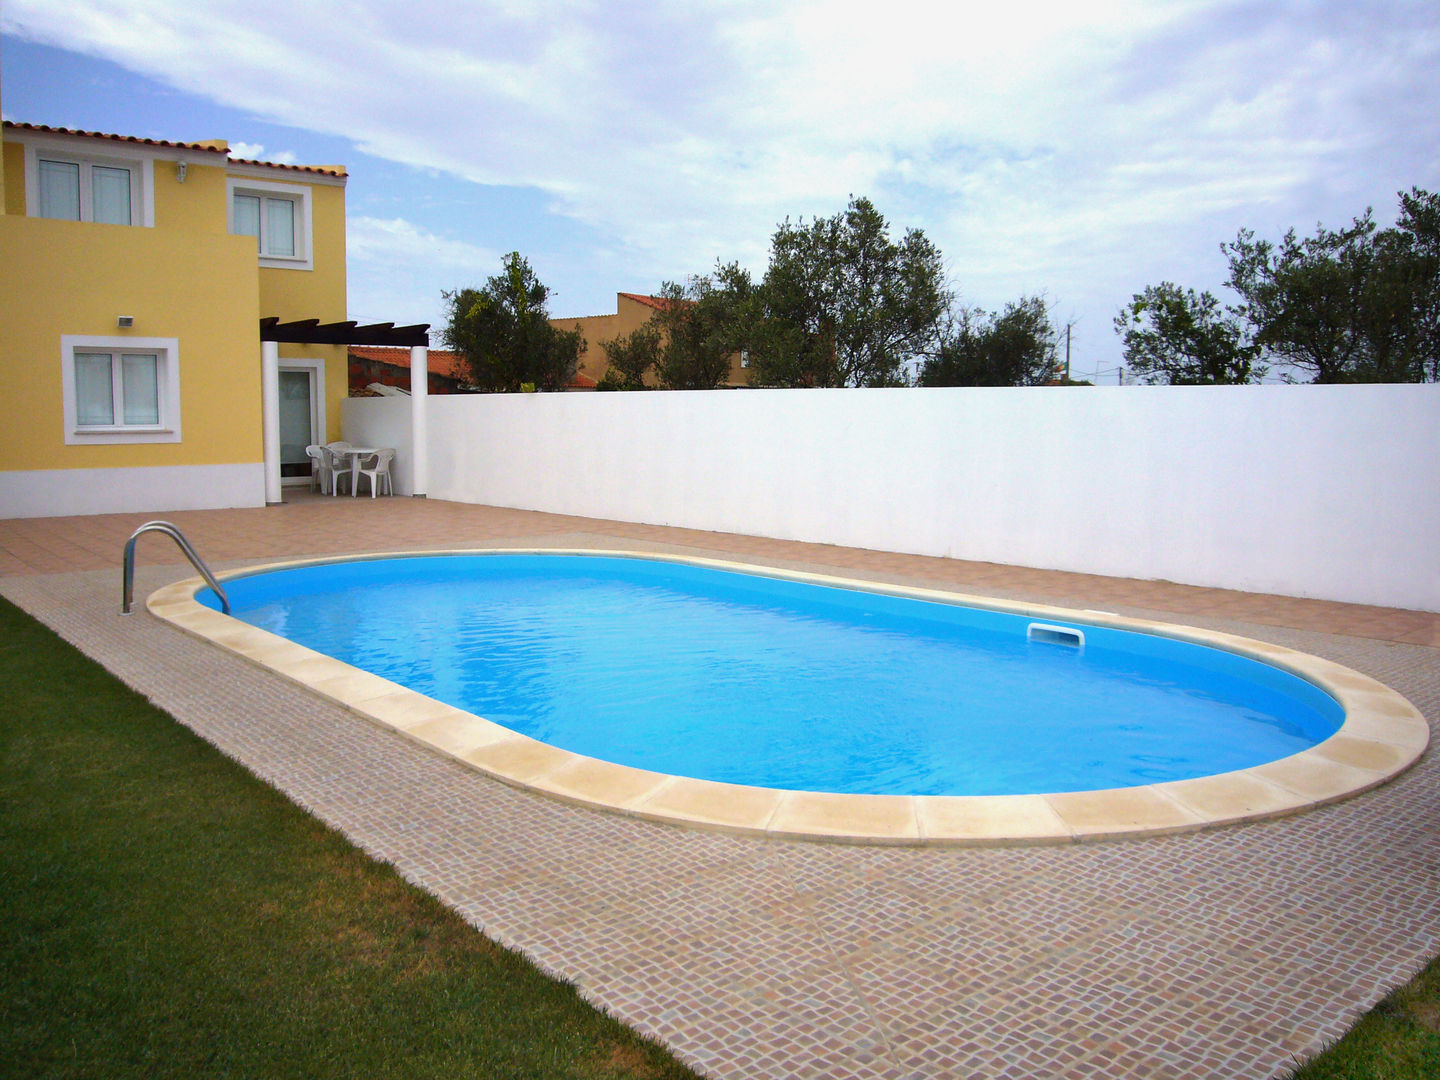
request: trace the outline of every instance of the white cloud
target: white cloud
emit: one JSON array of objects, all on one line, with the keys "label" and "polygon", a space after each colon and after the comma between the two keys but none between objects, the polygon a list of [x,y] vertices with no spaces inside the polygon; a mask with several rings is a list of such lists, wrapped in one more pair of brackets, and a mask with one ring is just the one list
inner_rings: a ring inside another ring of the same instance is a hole
[{"label": "white cloud", "polygon": [[499,264],[500,254],[463,241],[442,237],[402,218],[386,219],[351,215],[347,221],[347,253],[348,259],[388,266],[406,266],[429,265],[475,272],[477,268]]},{"label": "white cloud", "polygon": [[[347,221],[347,248],[349,317],[362,322],[429,323],[437,327],[443,317],[442,291],[480,282],[500,264],[499,253],[459,240],[441,236],[402,218],[387,219],[350,215]],[[432,343],[438,341],[432,331]]]},{"label": "white cloud", "polygon": [[243,160],[263,161],[280,164],[295,164],[297,160],[296,152],[288,150],[269,154],[265,154],[265,147],[260,144],[241,141],[235,141],[229,145],[229,151],[232,158]]},{"label": "white cloud", "polygon": [[[1336,0],[1121,0],[1099,5],[1018,0],[996,5],[718,0],[691,5],[506,2],[457,6],[391,2],[346,6],[229,0],[7,0],[3,25],[12,32],[106,58],[280,124],[350,137],[364,152],[484,183],[544,190],[556,211],[589,227],[632,266],[669,278],[707,269],[716,257],[742,257],[757,267],[781,217],[835,213],[850,193],[870,195],[896,226],[921,225],[941,246],[967,299],[996,306],[1020,290],[1044,290],[1082,311],[1095,348],[1118,352],[1108,325],[1114,310],[1147,281],[1208,273],[1196,286],[1215,288],[1216,247],[1242,225],[1266,229],[1344,221],[1370,203],[1389,212],[1396,188],[1436,183],[1440,123],[1432,103],[1440,45],[1431,5],[1396,0],[1355,5]],[[352,227],[352,255],[362,260],[381,250],[434,264],[494,265],[494,254],[379,218]]]}]

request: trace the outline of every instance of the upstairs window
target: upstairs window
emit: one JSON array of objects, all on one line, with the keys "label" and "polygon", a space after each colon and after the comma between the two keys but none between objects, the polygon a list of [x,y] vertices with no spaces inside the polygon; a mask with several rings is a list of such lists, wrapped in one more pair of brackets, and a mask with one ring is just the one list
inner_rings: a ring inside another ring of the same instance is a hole
[{"label": "upstairs window", "polygon": [[253,236],[257,239],[259,255],[269,257],[292,258],[296,256],[296,215],[295,200],[287,197],[267,197],[238,193],[234,197],[234,233]]},{"label": "upstairs window", "polygon": [[255,238],[260,265],[278,268],[311,269],[311,214],[309,189],[301,185],[270,183],[232,177],[227,182],[230,204],[230,232]]},{"label": "upstairs window", "polygon": [[131,225],[136,219],[135,197],[139,186],[129,166],[46,156],[39,156],[37,163],[38,193],[38,215],[47,218],[110,224]]},{"label": "upstairs window", "polygon": [[178,342],[173,339],[110,338],[68,335],[62,337],[62,382],[67,443],[178,442],[180,437],[179,417]]}]

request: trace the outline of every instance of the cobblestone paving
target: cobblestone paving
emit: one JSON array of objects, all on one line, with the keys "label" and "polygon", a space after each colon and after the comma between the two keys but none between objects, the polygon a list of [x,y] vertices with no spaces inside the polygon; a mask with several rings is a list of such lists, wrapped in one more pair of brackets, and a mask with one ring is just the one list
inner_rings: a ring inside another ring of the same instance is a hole
[{"label": "cobblestone paving", "polygon": [[[118,556],[125,535],[140,520],[119,517],[34,525],[0,521],[1,590],[186,724],[491,935],[579,986],[590,999],[714,1077],[1264,1077],[1313,1052],[1440,950],[1440,777],[1433,750],[1397,781],[1347,802],[1280,820],[1167,838],[1041,848],[925,850],[789,843],[684,830],[567,806],[493,782],[143,614],[120,618]],[[190,536],[218,567],[322,550],[532,542],[542,546],[661,546],[946,587],[975,587],[973,565],[479,509],[394,502],[405,536],[377,510],[227,511],[205,521],[213,542]],[[1440,651],[1393,638],[1433,633],[1420,613],[1363,610],[1348,637],[1224,617],[1227,610],[1307,613],[1306,602],[1254,606],[1244,595],[1197,589],[1216,614],[1198,610],[1191,594],[1119,581],[1104,600],[1110,610],[1230,629],[1329,657],[1380,678],[1440,720]],[[1093,578],[999,575],[989,592],[1096,607]],[[35,574],[54,548],[45,535],[73,536],[68,566],[109,568]],[[188,567],[144,565],[137,595],[189,574]],[[315,515],[356,524],[350,532],[319,531]]]}]

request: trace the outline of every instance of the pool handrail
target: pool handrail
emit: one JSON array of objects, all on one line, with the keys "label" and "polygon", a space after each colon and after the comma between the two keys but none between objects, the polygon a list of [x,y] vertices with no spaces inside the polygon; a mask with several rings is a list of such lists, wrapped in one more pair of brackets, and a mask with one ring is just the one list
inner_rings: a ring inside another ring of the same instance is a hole
[{"label": "pool handrail", "polygon": [[222,613],[230,615],[230,606],[227,595],[207,566],[177,526],[167,521],[157,519],[145,523],[138,527],[129,538],[124,549],[122,615],[132,614],[134,574],[134,553],[137,540],[144,533],[152,531],[160,532],[173,538],[192,565],[201,575],[207,584],[220,600]]}]

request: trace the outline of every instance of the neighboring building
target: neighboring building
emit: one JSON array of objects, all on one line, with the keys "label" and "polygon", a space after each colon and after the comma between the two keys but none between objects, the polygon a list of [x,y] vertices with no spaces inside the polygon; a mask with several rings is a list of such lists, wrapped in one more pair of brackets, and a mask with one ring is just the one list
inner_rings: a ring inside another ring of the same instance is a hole
[{"label": "neighboring building", "polygon": [[[339,438],[340,400],[348,393],[345,341],[381,339],[422,345],[425,327],[361,327],[361,338],[346,320],[345,169],[337,166],[295,166],[236,160],[223,141],[175,142],[6,122],[3,126],[3,185],[0,195],[0,348],[8,415],[0,439],[0,517],[258,505],[279,500],[275,461],[283,481],[309,482],[305,444]],[[266,458],[265,423],[270,423],[271,459]]]},{"label": "neighboring building", "polygon": [[[407,348],[354,345],[348,348],[348,387],[351,396],[362,396],[373,383],[409,391],[411,384],[410,356]],[[463,392],[470,379],[464,359],[456,352],[431,349],[428,353],[428,388],[430,394],[454,394]]]},{"label": "neighboring building", "polygon": [[[409,391],[411,383],[408,349],[370,346],[350,346],[349,351],[349,386],[351,396],[364,396],[375,391],[371,389],[374,384]],[[450,394],[474,392],[468,367],[460,353],[442,350],[430,350],[428,376],[429,394]],[[579,373],[566,385],[565,390],[594,390],[595,381]]]},{"label": "neighboring building", "polygon": [[[616,314],[550,319],[551,324],[562,330],[576,330],[581,333],[583,346],[580,361],[579,375],[598,382],[610,366],[601,343],[627,335],[646,323],[670,301],[663,298],[639,294],[620,292],[617,296]],[[749,372],[739,353],[732,358],[729,374],[723,386],[748,386]]]}]

